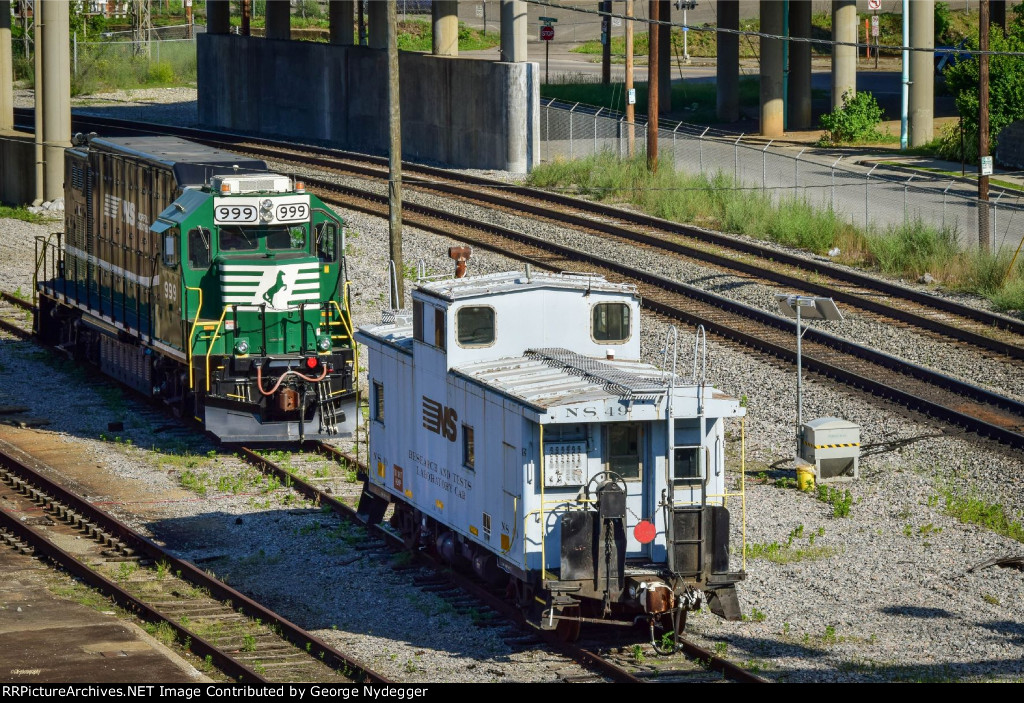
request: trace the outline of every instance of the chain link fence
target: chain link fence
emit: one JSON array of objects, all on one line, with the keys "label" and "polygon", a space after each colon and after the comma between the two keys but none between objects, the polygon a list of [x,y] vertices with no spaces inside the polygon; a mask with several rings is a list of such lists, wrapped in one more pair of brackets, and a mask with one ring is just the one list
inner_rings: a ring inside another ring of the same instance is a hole
[{"label": "chain link fence", "polygon": [[205,27],[197,25],[190,27],[182,25],[155,28],[148,32],[148,39],[144,41],[134,40],[134,32],[113,32],[103,34],[101,41],[80,41],[76,34],[72,39],[72,86],[75,93],[93,92],[109,86],[155,83],[195,82],[197,70],[196,35],[205,32]]},{"label": "chain link fence", "polygon": [[[994,251],[1004,247],[1017,248],[1024,233],[1024,201],[1021,194],[993,188],[987,206],[976,198],[976,184],[959,179],[900,173],[882,164],[865,165],[844,163],[846,156],[763,141],[751,144],[750,137],[679,122],[659,125],[659,160],[671,162],[678,172],[711,178],[721,173],[732,177],[735,187],[756,190],[773,199],[796,198],[833,212],[853,224],[878,231],[919,222],[954,233],[963,247],[973,247],[979,243],[979,207],[988,207],[991,246]],[[620,113],[581,104],[543,100],[540,115],[542,161],[582,158],[608,151],[624,159],[629,153],[630,131],[633,135],[634,153],[646,153],[647,125],[640,122],[630,125]]]}]

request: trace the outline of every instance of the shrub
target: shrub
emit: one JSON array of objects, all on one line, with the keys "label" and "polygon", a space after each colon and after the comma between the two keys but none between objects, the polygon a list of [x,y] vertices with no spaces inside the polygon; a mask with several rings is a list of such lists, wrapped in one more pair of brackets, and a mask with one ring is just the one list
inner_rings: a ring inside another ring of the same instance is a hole
[{"label": "shrub", "polygon": [[172,65],[166,62],[161,61],[150,64],[147,73],[147,83],[163,85],[177,82],[175,71]]},{"label": "shrub", "polygon": [[878,128],[883,116],[882,110],[871,93],[865,91],[854,93],[848,90],[843,96],[843,104],[820,118],[820,125],[826,133],[822,138],[823,145],[833,145],[841,143],[861,142],[881,138]]}]

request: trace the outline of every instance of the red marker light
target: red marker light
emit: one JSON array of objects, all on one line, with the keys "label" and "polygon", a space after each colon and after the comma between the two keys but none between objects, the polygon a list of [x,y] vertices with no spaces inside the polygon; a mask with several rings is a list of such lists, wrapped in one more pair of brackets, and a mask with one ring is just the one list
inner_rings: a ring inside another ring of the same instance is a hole
[{"label": "red marker light", "polygon": [[646,520],[642,520],[634,527],[634,536],[640,544],[646,544],[654,540],[656,533],[656,528],[654,524]]},{"label": "red marker light", "polygon": [[306,365],[309,369],[315,369],[319,364],[318,360],[314,357],[307,357],[305,361]]}]

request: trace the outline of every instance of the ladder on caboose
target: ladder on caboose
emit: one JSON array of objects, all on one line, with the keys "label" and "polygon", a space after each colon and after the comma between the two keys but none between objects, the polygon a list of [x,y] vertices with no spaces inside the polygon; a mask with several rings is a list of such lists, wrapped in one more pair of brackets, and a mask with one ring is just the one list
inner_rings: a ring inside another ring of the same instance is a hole
[{"label": "ladder on caboose", "polygon": [[[685,444],[677,444],[673,403],[676,378],[676,366],[678,334],[674,326],[670,328],[666,336],[665,351],[666,358],[671,347],[672,367],[668,385],[668,398],[666,404],[666,442],[668,446],[665,511],[667,566],[672,573],[685,577],[697,577],[704,571],[706,544],[705,507],[707,503],[705,475],[707,468],[703,452],[706,427],[704,392],[706,380],[706,333],[702,325],[697,328],[695,340],[692,376],[695,386],[700,443],[696,455],[696,476],[676,476],[677,462],[683,462],[683,452],[692,451],[695,447]],[[685,501],[677,501],[677,489],[688,494]],[[695,491],[699,498],[693,497]]]}]

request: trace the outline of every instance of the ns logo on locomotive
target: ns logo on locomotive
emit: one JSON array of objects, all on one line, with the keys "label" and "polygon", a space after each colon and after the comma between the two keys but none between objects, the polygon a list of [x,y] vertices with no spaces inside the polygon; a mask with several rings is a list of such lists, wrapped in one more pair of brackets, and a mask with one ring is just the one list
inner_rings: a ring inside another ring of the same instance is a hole
[{"label": "ns logo on locomotive", "polygon": [[65,233],[38,238],[36,279],[39,302],[35,325],[40,337],[143,393],[161,398],[178,412],[194,416],[215,436],[228,442],[296,441],[344,436],[353,433],[356,421],[354,379],[356,351],[349,307],[342,221],[299,181],[269,171],[265,162],[172,137],[101,138],[76,136],[65,157]]},{"label": "ns logo on locomotive", "polygon": [[707,385],[696,346],[692,378],[640,362],[640,300],[635,288],[596,276],[539,274],[526,271],[423,282],[414,290],[412,316],[388,316],[383,325],[361,328],[355,335],[366,348],[370,386],[369,465],[359,511],[370,522],[382,520],[389,505],[394,505],[391,522],[412,546],[433,550],[452,563],[473,569],[482,579],[501,583],[529,616],[566,639],[577,638],[582,623],[643,624],[659,651],[675,650],[688,613],[706,603],[718,615],[735,620],[741,616],[735,586],[746,574],[729,566],[730,507],[743,503],[727,491],[725,476],[725,421],[746,414],[739,401]]}]

